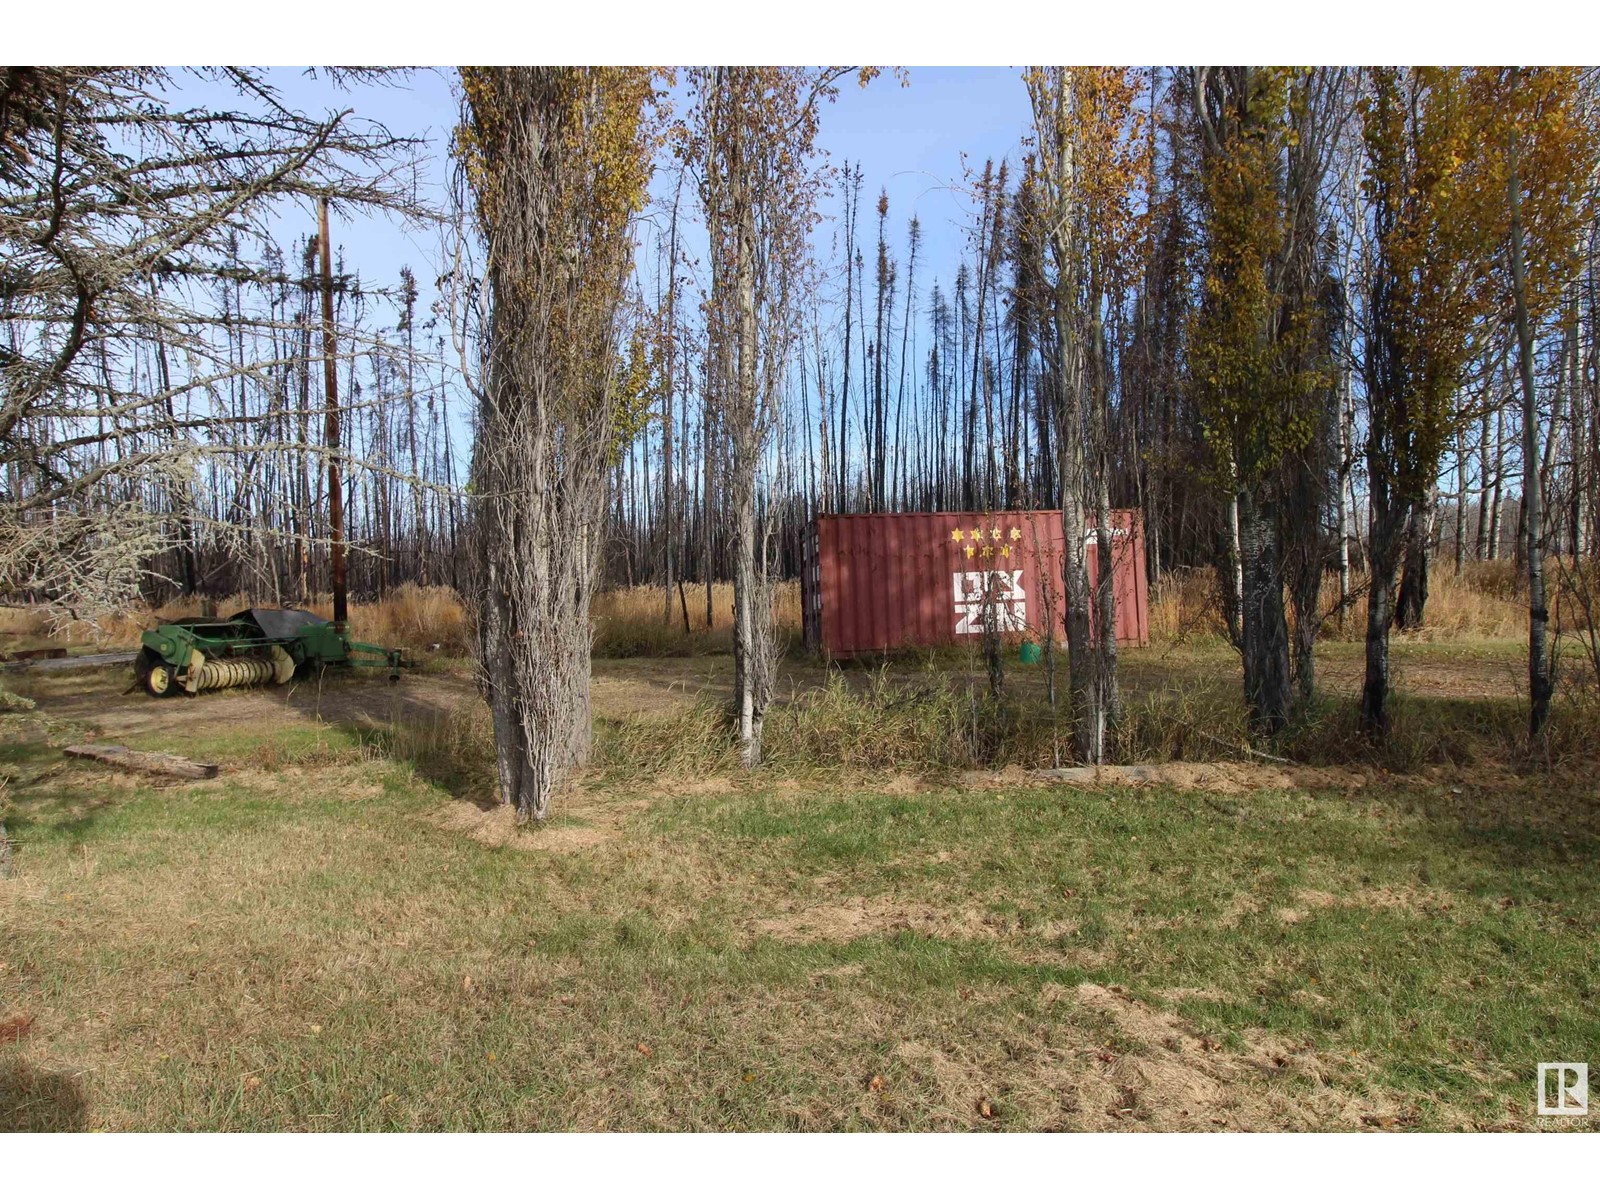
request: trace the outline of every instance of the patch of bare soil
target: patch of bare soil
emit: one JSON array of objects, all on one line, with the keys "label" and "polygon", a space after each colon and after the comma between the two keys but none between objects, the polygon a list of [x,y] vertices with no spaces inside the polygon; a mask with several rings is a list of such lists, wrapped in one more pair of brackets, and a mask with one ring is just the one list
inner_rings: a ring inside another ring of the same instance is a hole
[{"label": "patch of bare soil", "polygon": [[[932,1034],[901,1041],[891,1049],[882,1096],[892,1097],[903,1083],[912,1083],[939,1098],[931,1107],[951,1127],[981,1128],[1020,1109],[1031,1113],[1034,1127],[1068,1130],[1145,1130],[1162,1131],[1396,1129],[1414,1125],[1419,1115],[1399,1097],[1369,1086],[1364,1068],[1351,1059],[1257,1029],[1243,1031],[1243,1049],[1229,1049],[1180,1017],[1128,996],[1120,987],[1085,983],[1074,988],[1052,983],[1041,988],[1040,999],[1053,1015],[1041,1024],[1014,1023],[1006,1032],[1003,1063],[969,1041],[957,1044]],[[979,1008],[1000,998],[975,987],[969,1002]]]},{"label": "patch of bare soil", "polygon": [[156,700],[133,685],[131,669],[88,672],[67,678],[28,679],[29,693],[50,716],[92,729],[111,741],[158,734],[180,754],[184,744],[208,737],[278,724],[320,721],[360,728],[372,728],[395,723],[417,725],[441,721],[455,708],[475,695],[470,679],[463,676],[438,676],[407,673],[394,685],[380,672],[329,672],[321,678],[297,680],[286,686],[232,689]]},{"label": "patch of bare soil", "polygon": [[616,839],[621,834],[630,816],[649,806],[648,798],[632,797],[620,799],[605,793],[578,789],[561,798],[556,821],[543,825],[518,820],[515,809],[486,798],[480,801],[452,800],[435,813],[435,823],[442,829],[491,846],[556,853],[569,853],[596,848]]},{"label": "patch of bare soil", "polygon": [[1219,915],[1217,924],[1221,927],[1228,928],[1236,927],[1242,917],[1258,912],[1261,906],[1258,898],[1248,891],[1238,892]]},{"label": "patch of bare soil", "polygon": [[872,775],[827,771],[813,777],[751,775],[747,776],[712,775],[684,776],[667,774],[654,777],[651,782],[652,794],[659,797],[693,797],[727,795],[740,792],[755,791],[792,795],[814,792],[818,787],[818,777],[826,787],[845,788],[855,793],[891,795],[913,795],[940,788],[940,781],[903,773]]},{"label": "patch of bare soil", "polygon": [[110,740],[118,741],[144,734],[159,734],[171,739],[177,751],[183,742],[242,723],[281,717],[281,709],[256,690],[238,690],[159,700],[150,697],[141,689],[133,689],[132,671],[106,669],[67,677],[36,677],[25,680],[29,695],[51,717],[90,729]]},{"label": "patch of bare soil", "polygon": [[746,922],[746,928],[754,935],[765,935],[788,941],[828,941],[845,942],[871,935],[912,931],[940,938],[1003,938],[1018,931],[1014,921],[1002,915],[981,913],[971,907],[957,912],[897,901],[894,897],[852,898],[826,904],[792,905],[779,914]]},{"label": "patch of bare soil", "polygon": [[1306,889],[1297,893],[1296,898],[1300,905],[1310,909],[1329,908],[1365,908],[1397,910],[1426,915],[1437,915],[1453,910],[1455,899],[1447,892],[1408,886],[1402,887],[1380,886],[1360,888],[1344,896],[1320,890]]},{"label": "patch of bare soil", "polygon": [[1208,1038],[1178,1016],[1155,1009],[1118,989],[1085,982],[1072,991],[1069,998],[1111,1021],[1122,1037],[1136,1043],[1139,1049],[1119,1053],[1096,1048],[1085,1050],[1083,1066],[1075,1080],[1080,1121],[1089,1129],[1117,1129],[1132,1124],[1165,1130],[1248,1129],[1308,1130],[1333,1128],[1404,1127],[1415,1119],[1396,1102],[1352,1086],[1351,1067],[1307,1044],[1295,1044],[1260,1030],[1246,1032],[1244,1051],[1233,1051]]},{"label": "patch of bare soil", "polygon": [[1166,787],[1182,791],[1200,791],[1221,796],[1240,796],[1263,790],[1357,790],[1368,785],[1370,772],[1344,768],[1317,768],[1228,761],[1210,762],[1173,762],[1075,767],[1030,771],[1012,768],[996,773],[971,772],[963,778],[968,787],[1008,787],[1031,784],[1037,786],[1065,785],[1081,787]]},{"label": "patch of bare soil", "polygon": [[928,784],[914,776],[902,773],[896,773],[874,783],[870,790],[889,795],[906,795],[915,794],[926,789]]},{"label": "patch of bare soil", "polygon": [[1164,1000],[1175,1003],[1190,1000],[1215,1003],[1225,1003],[1231,999],[1227,994],[1217,989],[1179,986],[1162,989],[1158,993]]},{"label": "patch of bare soil", "polygon": [[[1433,650],[1437,657],[1403,653],[1395,656],[1392,666],[1394,685],[1397,691],[1420,696],[1459,699],[1493,699],[1526,695],[1527,679],[1526,660],[1515,655],[1473,656],[1451,652],[1446,646]],[[1318,681],[1332,691],[1358,693],[1362,683],[1365,662],[1357,656],[1341,657],[1328,656],[1317,664]]]},{"label": "patch of bare soil", "polygon": [[962,772],[956,777],[959,785],[968,790],[985,791],[1047,786],[1056,781],[1043,777],[1040,772],[1031,771],[1016,764],[1012,764],[997,770],[971,770]]},{"label": "patch of bare soil", "polygon": [[382,728],[397,725],[423,727],[446,720],[459,706],[476,699],[477,694],[471,680],[462,676],[405,674],[393,684],[379,673],[322,681],[301,679],[282,689],[259,689],[259,693],[303,716],[338,725],[357,728]]},{"label": "patch of bare soil", "polygon": [[656,781],[657,795],[687,797],[729,794],[739,790],[734,780],[725,776],[707,776],[691,778],[665,777]]}]

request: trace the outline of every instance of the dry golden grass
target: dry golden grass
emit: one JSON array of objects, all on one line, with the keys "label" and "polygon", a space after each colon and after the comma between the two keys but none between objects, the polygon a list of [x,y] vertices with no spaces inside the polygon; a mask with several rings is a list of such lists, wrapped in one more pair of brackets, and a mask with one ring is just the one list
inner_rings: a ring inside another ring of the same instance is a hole
[{"label": "dry golden grass", "polygon": [[[0,608],[0,639],[28,639],[70,646],[93,646],[105,649],[136,646],[141,633],[163,622],[203,616],[225,617],[258,604],[276,604],[242,592],[223,597],[186,596],[158,606],[136,607],[90,620],[54,621],[41,609]],[[471,650],[471,621],[462,600],[450,587],[406,583],[381,600],[350,603],[351,632],[358,640],[419,651],[438,643],[441,653],[466,656]],[[332,596],[324,593],[312,599],[305,607],[321,616],[332,618]]]},{"label": "dry golden grass", "polygon": [[17,606],[0,606],[0,637],[13,638],[27,638],[43,636],[48,632],[48,622],[46,616],[42,611],[30,608]]},{"label": "dry golden grass", "polygon": [[[713,584],[713,624],[707,625],[704,586],[686,588],[690,632],[684,633],[682,606],[675,595],[670,622],[663,619],[663,589],[645,586],[608,590],[595,596],[592,612],[597,657],[679,656],[731,652],[732,586],[728,583]],[[420,652],[437,645],[441,654],[466,657],[472,653],[471,616],[461,597],[452,588],[406,583],[379,600],[358,600],[350,603],[350,626],[356,639]],[[136,607],[91,621],[54,622],[45,610],[0,606],[0,640],[15,646],[49,643],[107,649],[135,646],[142,632],[162,622],[209,615],[226,616],[261,603],[276,603],[245,592],[222,597],[185,597],[157,606]],[[798,640],[801,627],[800,593],[797,580],[776,585],[773,608],[781,639]],[[323,592],[305,606],[331,620],[332,595]]]},{"label": "dry golden grass", "polygon": [[1179,644],[1198,639],[1219,639],[1225,637],[1225,627],[1222,617],[1215,573],[1208,569],[1185,569],[1170,571],[1158,579],[1150,589],[1148,623],[1151,643],[1161,645]]},{"label": "dry golden grass", "polygon": [[[444,586],[422,587],[407,582],[381,601],[351,605],[351,627],[358,638],[378,644],[425,650],[437,645],[442,653],[454,656],[471,654],[473,637],[470,617],[461,599],[451,588]],[[331,597],[325,603],[319,599],[313,610],[332,618]]]},{"label": "dry golden grass", "polygon": [[[673,596],[670,620],[665,618],[663,588],[650,586],[614,589],[596,595],[591,613],[595,629],[594,652],[597,657],[612,658],[686,655],[731,652],[733,588],[730,582],[712,584],[712,624],[707,625],[705,585],[685,586],[683,597]],[[775,586],[774,615],[781,643],[799,639],[802,624],[799,581],[784,581]],[[684,603],[687,602],[688,632],[684,628]]]},{"label": "dry golden grass", "polygon": [[[1510,560],[1468,564],[1458,577],[1449,563],[1436,563],[1431,573],[1423,628],[1397,636],[1420,641],[1501,640],[1525,638],[1527,630],[1527,609],[1522,580]],[[1215,574],[1210,569],[1176,570],[1164,576],[1152,587],[1149,614],[1152,643],[1177,644],[1200,639],[1223,639],[1226,635]],[[1322,627],[1321,640],[1358,641],[1364,639],[1366,575],[1354,572],[1350,587],[1356,598],[1340,620],[1338,614],[1338,575],[1331,573],[1324,578],[1320,599],[1322,612],[1332,614]]]}]

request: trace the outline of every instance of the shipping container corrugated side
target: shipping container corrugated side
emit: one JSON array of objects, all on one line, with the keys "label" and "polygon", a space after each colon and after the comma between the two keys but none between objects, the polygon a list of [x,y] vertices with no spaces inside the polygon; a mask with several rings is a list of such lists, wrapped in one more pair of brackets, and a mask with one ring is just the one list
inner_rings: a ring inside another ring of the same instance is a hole
[{"label": "shipping container corrugated side", "polygon": [[[983,635],[986,612],[992,613],[1003,634],[1018,637],[1064,636],[1064,542],[1060,511],[1038,510],[1022,512],[820,515],[806,532],[802,578],[803,616],[807,645],[834,656],[920,645],[958,644]],[[1111,515],[1118,644],[1145,645],[1148,639],[1148,599],[1140,516],[1134,510],[1118,510]],[[1097,539],[1092,527],[1084,532],[1091,584],[1099,577]]]}]

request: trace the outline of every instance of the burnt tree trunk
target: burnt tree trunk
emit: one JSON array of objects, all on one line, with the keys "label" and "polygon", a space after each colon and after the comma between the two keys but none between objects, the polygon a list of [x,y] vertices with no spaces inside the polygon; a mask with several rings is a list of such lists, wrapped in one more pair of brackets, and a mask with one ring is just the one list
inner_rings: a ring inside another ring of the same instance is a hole
[{"label": "burnt tree trunk", "polygon": [[1258,736],[1274,737],[1287,725],[1291,699],[1289,639],[1285,612],[1278,515],[1270,502],[1243,489],[1238,494],[1240,556],[1242,565],[1243,590],[1240,621],[1246,702],[1252,731]]},{"label": "burnt tree trunk", "polygon": [[1394,625],[1403,630],[1416,630],[1422,626],[1428,591],[1428,580],[1431,536],[1435,501],[1430,497],[1426,502],[1415,507],[1406,528],[1404,558],[1398,595],[1395,606]]}]

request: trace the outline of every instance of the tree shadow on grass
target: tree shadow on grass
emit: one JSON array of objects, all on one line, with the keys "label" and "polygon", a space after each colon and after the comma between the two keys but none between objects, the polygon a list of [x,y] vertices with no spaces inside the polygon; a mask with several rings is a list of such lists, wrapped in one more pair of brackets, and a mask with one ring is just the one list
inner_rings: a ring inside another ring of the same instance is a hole
[{"label": "tree shadow on grass", "polygon": [[406,677],[393,684],[377,674],[334,677],[321,683],[305,680],[274,694],[285,707],[346,733],[374,754],[412,769],[420,777],[459,799],[471,800],[486,810],[494,806],[492,743],[484,741],[473,715],[479,701],[471,687],[432,677]]},{"label": "tree shadow on grass", "polygon": [[87,1127],[87,1104],[76,1075],[37,1069],[19,1058],[8,1057],[0,1060],[0,1132],[62,1132],[81,1131]]}]

